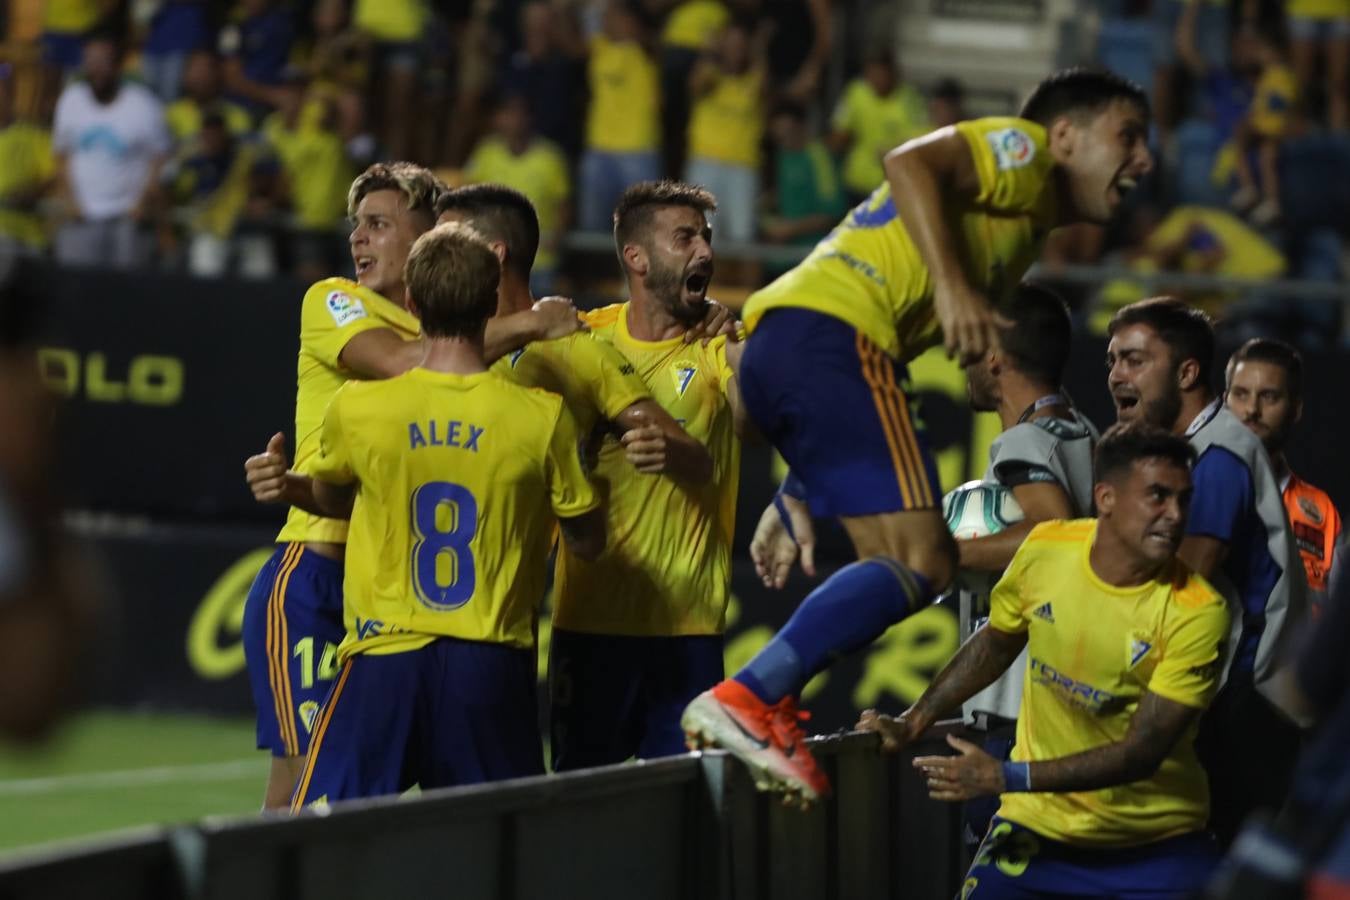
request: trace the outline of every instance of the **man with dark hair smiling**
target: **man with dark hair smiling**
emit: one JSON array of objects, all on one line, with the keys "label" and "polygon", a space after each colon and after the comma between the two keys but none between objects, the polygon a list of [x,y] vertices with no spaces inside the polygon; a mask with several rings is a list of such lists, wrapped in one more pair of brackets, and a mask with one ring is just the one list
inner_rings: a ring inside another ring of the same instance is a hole
[{"label": "man with dark hair smiling", "polygon": [[1233,620],[1223,688],[1202,724],[1199,747],[1209,775],[1213,799],[1211,826],[1223,842],[1230,841],[1246,815],[1255,808],[1278,808],[1284,800],[1299,741],[1298,729],[1288,720],[1299,720],[1304,713],[1276,690],[1276,674],[1286,662],[1290,643],[1307,614],[1306,584],[1279,489],[1266,452],[1257,437],[1225,407],[1210,385],[1215,340],[1208,316],[1174,298],[1159,297],[1122,307],[1109,325],[1108,384],[1121,422],[1145,421],[1188,439],[1196,450],[1195,491],[1180,556],[1195,571],[1210,581],[1228,599]]},{"label": "man with dark hair smiling", "polygon": [[1016,742],[1009,761],[1000,761],[965,740],[948,737],[958,756],[915,758],[934,799],[954,801],[1002,794],[1001,806],[967,876],[963,899],[1042,897],[1187,898],[1203,886],[1218,857],[1214,842],[1204,831],[1209,803],[1206,779],[1194,749],[1196,723],[1217,689],[1229,620],[1224,599],[1178,557],[1191,496],[1192,447],[1182,438],[1145,423],[1116,425],[1104,435],[1096,450],[1093,495],[1099,518],[1041,523],[1025,540],[992,595],[990,620],[958,652],[914,705],[897,719],[865,711],[858,728],[879,733],[885,750],[898,750],[1003,672],[1025,647],[1028,656]]}]

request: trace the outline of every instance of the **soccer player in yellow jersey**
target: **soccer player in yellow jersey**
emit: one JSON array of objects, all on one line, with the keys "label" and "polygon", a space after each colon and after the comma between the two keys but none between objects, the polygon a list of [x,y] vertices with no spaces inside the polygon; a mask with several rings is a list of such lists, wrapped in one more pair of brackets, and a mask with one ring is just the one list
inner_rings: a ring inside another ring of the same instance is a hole
[{"label": "soccer player in yellow jersey", "polygon": [[[347,204],[354,223],[349,242],[357,281],[330,277],[309,288],[302,303],[296,403],[296,470],[303,473],[316,455],[322,413],[339,387],[349,379],[384,378],[415,366],[421,355],[420,325],[404,306],[403,267],[413,241],[433,225],[435,201],[445,187],[426,169],[407,163],[375,164],[353,182]],[[256,578],[246,602],[243,633],[246,660],[258,715],[258,746],[274,755],[264,806],[275,808],[288,804],[308,745],[314,718],[336,671],[336,648],[342,637],[342,559],[348,523],[292,509],[278,539],[277,550]],[[522,314],[491,321],[486,339],[488,358],[493,360],[531,340],[574,333],[579,324],[570,303],[552,300]],[[276,435],[264,453],[250,459],[245,470],[258,500],[280,499],[268,486],[287,471],[282,435]]]},{"label": "soccer player in yellow jersey", "polygon": [[837,657],[867,645],[892,624],[920,609],[949,585],[957,554],[940,512],[938,480],[930,449],[908,406],[906,362],[938,342],[969,363],[997,341],[997,304],[1016,286],[1051,228],[1075,221],[1106,222],[1153,163],[1147,146],[1148,103],[1140,88],[1111,74],[1072,69],[1047,78],[1028,98],[1018,118],[980,119],[945,128],[893,150],[885,159],[886,182],[844,219],[801,264],[749,298],[743,313],[749,336],[738,375],[749,418],[788,461],[793,477],[775,502],[800,539],[811,515],[839,517],[860,559],[814,590],[775,638],[738,674],[695,700],[683,717],[691,743],[720,745],[747,762],[760,780],[810,801],[828,790],[828,782],[801,741],[796,700],[808,680]]},{"label": "soccer player in yellow jersey", "polygon": [[615,243],[626,277],[630,299],[583,315],[596,338],[611,343],[637,370],[657,400],[711,456],[711,469],[696,479],[676,472],[654,476],[625,462],[625,454],[655,452],[638,441],[605,439],[595,472],[597,486],[606,499],[607,532],[614,538],[600,559],[590,562],[564,548],[558,555],[554,581],[554,628],[550,644],[551,748],[555,770],[568,770],[684,752],[680,715],[690,700],[722,679],[725,617],[730,594],[731,556],[740,461],[739,396],[730,361],[740,347],[723,334],[706,343],[686,341],[686,334],[703,320],[714,261],[710,220],[717,200],[702,187],[667,181],[638,183],[625,191],[614,214]]},{"label": "soccer player in yellow jersey", "polygon": [[911,708],[895,719],[867,710],[858,727],[881,733],[884,749],[897,750],[995,679],[1027,648],[1021,711],[1011,760],[1002,763],[966,741],[948,737],[958,756],[916,758],[934,799],[955,801],[1002,794],[1002,803],[970,870],[961,895],[972,900],[1051,897],[1186,898],[1199,892],[1217,860],[1217,845],[1205,831],[1210,792],[1194,746],[1197,722],[1218,688],[1229,618],[1224,598],[1178,558],[1191,494],[1190,468],[1196,455],[1184,438],[1142,423],[1114,426],[1096,448],[1094,498],[1099,518],[1040,523],[1028,536],[992,593],[990,621],[969,639]]},{"label": "soccer player in yellow jersey", "polygon": [[287,499],[337,516],[351,510],[344,585],[346,633],[339,651],[340,672],[322,708],[292,806],[401,792],[416,783],[426,789],[544,773],[535,699],[534,624],[556,517],[565,543],[581,556],[596,556],[605,545],[600,499],[583,472],[576,424],[558,395],[520,387],[489,371],[483,345],[486,322],[496,307],[500,265],[488,244],[465,225],[445,225],[418,238],[407,261],[408,307],[423,325],[423,356],[417,368],[383,381],[349,382],[336,393],[324,417],[318,454],[306,476],[287,476]]},{"label": "soccer player in yellow jersey", "polygon": [[[491,366],[494,372],[518,384],[547,390],[562,396],[578,426],[585,447],[592,449],[606,432],[623,441],[630,463],[646,474],[666,473],[700,483],[709,477],[713,464],[707,450],[658,403],[632,366],[614,347],[583,332],[555,340],[534,342],[503,356]],[[447,191],[436,205],[440,224],[466,222],[487,241],[503,264],[498,296],[497,317],[507,317],[531,309],[533,302],[529,286],[532,265],[539,243],[539,226],[534,206],[522,193],[500,184],[479,184]]]}]

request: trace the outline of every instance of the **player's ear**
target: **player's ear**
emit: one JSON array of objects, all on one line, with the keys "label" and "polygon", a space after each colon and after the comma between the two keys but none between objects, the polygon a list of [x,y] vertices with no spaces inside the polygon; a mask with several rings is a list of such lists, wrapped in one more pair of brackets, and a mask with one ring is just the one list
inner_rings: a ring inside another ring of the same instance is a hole
[{"label": "player's ear", "polygon": [[1076,146],[1078,130],[1070,116],[1064,115],[1055,119],[1047,130],[1048,143],[1051,155],[1056,159],[1062,161],[1072,155]]},{"label": "player's ear", "polygon": [[1114,486],[1108,481],[1097,481],[1093,487],[1093,494],[1094,504],[1098,517],[1109,515],[1114,506],[1116,497]]},{"label": "player's ear", "polygon": [[504,266],[508,255],[507,245],[504,241],[497,240],[490,242],[489,246],[497,257],[500,263]]},{"label": "player's ear", "polygon": [[1177,377],[1178,387],[1183,391],[1189,391],[1197,386],[1200,376],[1200,365],[1197,359],[1191,358],[1182,359],[1177,368]]},{"label": "player's ear", "polygon": [[635,274],[645,277],[649,268],[646,251],[641,245],[634,243],[624,244],[622,258],[627,269]]}]

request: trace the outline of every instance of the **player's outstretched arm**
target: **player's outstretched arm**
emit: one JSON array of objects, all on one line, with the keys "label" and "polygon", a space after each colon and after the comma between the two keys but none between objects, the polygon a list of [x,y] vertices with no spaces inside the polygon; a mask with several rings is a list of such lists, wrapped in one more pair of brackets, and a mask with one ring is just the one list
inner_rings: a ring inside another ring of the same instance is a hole
[{"label": "player's outstretched arm", "polygon": [[707,483],[714,475],[714,461],[706,447],[687,433],[669,413],[651,398],[645,398],[630,405],[617,416],[615,421],[627,459],[638,471],[650,474],[667,474],[683,482],[695,485]]},{"label": "player's outstretched arm", "polygon": [[[1152,776],[1200,713],[1200,709],[1145,692],[1123,739],[1081,753],[1050,760],[1005,765],[972,744],[952,738],[948,741],[959,753],[955,757],[917,757],[913,764],[926,773],[931,797],[941,800],[959,801],[1011,791],[1066,792],[1094,790],[1137,781]],[[1009,784],[1008,773],[1010,767],[1018,783]]]},{"label": "player's outstretched arm", "polygon": [[341,366],[362,379],[384,379],[402,374],[420,363],[424,350],[421,340],[405,340],[390,328],[376,328],[357,333],[343,347],[338,356]]},{"label": "player's outstretched arm", "polygon": [[316,514],[331,518],[347,519],[351,517],[356,492],[354,484],[337,484],[318,479],[306,479],[310,481],[312,496],[317,510]]},{"label": "player's outstretched arm", "polygon": [[996,313],[987,299],[971,286],[961,266],[950,224],[943,214],[942,196],[954,194],[975,198],[981,191],[975,161],[965,138],[950,126],[896,148],[885,157],[884,166],[896,210],[928,269],[934,283],[934,307],[941,324],[947,352],[964,363],[979,358],[998,341],[998,328],[1010,324]]},{"label": "player's outstretched arm", "polygon": [[957,540],[960,568],[996,573],[1005,570],[1028,534],[1040,522],[1073,518],[1073,509],[1068,494],[1058,482],[1031,482],[1013,486],[1012,492],[1024,514],[1024,519],[995,534],[966,540]]},{"label": "player's outstretched arm", "polygon": [[939,673],[914,705],[898,717],[885,716],[871,709],[864,711],[856,727],[862,731],[874,731],[882,736],[882,749],[891,752],[901,749],[920,735],[944,714],[958,710],[961,704],[997,679],[1017,658],[1027,641],[1027,633],[1006,633],[986,624],[975,633]]},{"label": "player's outstretched arm", "polygon": [[562,297],[547,297],[536,302],[531,309],[489,319],[484,339],[484,354],[486,362],[490,364],[534,341],[559,339],[589,328],[580,318],[572,301]]},{"label": "player's outstretched arm", "polygon": [[606,537],[605,511],[602,507],[575,517],[560,517],[559,521],[561,534],[569,550],[578,557],[590,561],[596,560],[605,549]]}]

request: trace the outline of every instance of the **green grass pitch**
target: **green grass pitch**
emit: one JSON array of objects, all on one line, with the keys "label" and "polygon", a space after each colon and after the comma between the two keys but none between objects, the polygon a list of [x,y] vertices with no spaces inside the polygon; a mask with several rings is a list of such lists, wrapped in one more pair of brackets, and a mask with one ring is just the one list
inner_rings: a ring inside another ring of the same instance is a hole
[{"label": "green grass pitch", "polygon": [[253,719],[224,719],[182,715],[118,712],[85,712],[72,718],[45,742],[30,748],[0,742],[0,859],[13,860],[15,854],[42,844],[88,837],[128,827],[186,822],[208,815],[249,813],[259,810],[269,765],[265,752],[255,750]]}]

